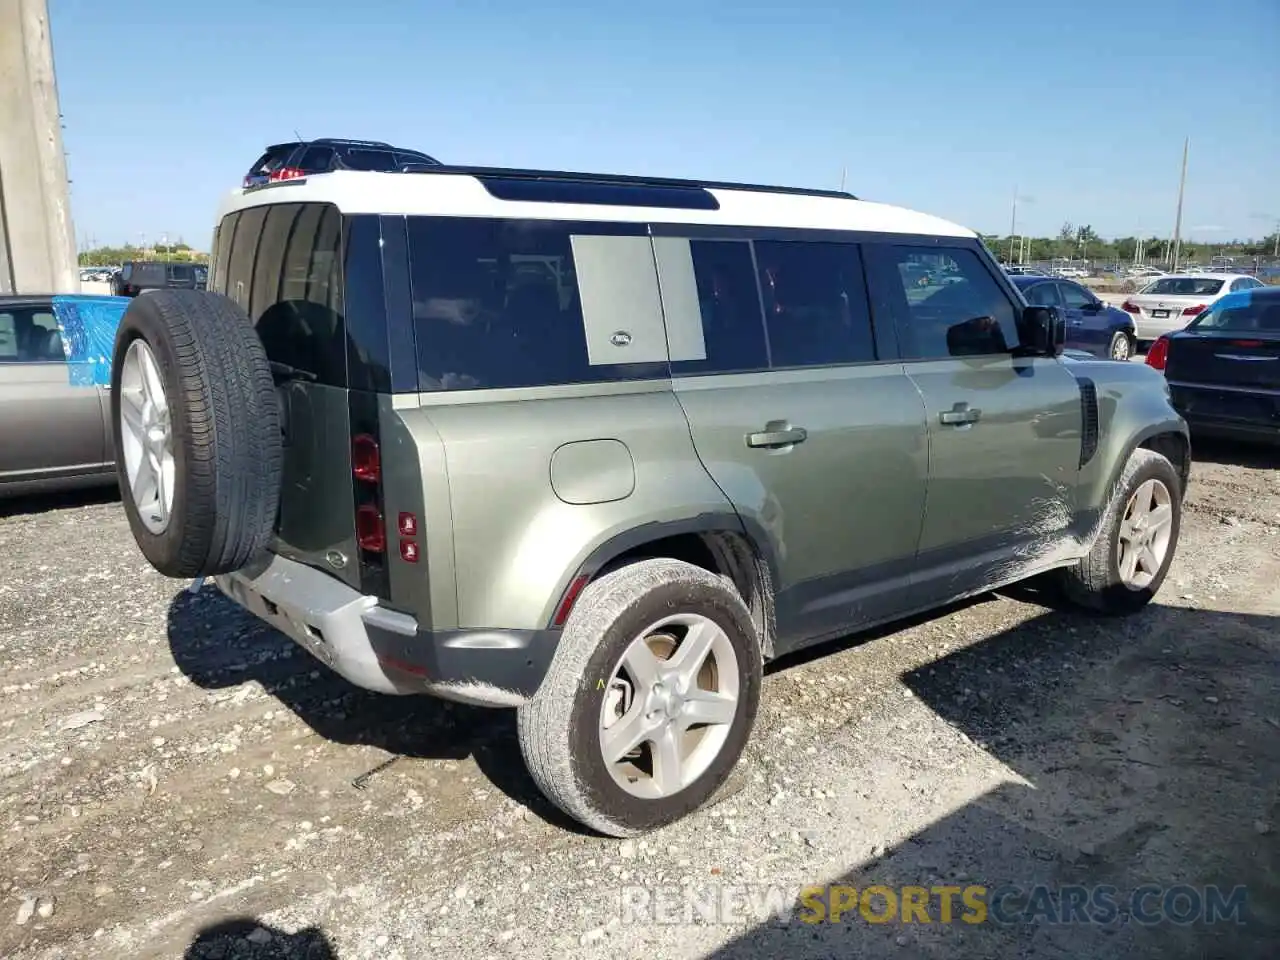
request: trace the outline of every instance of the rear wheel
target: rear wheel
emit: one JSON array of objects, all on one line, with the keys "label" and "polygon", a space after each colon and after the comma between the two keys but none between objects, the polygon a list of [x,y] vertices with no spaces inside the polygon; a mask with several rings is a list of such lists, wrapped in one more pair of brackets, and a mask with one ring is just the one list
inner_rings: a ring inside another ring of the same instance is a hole
[{"label": "rear wheel", "polygon": [[750,616],[739,595],[718,576],[684,562],[653,558],[620,568],[589,584],[575,605],[548,673],[536,695],[518,713],[519,739],[528,768],[543,793],[566,813],[599,832],[615,836],[633,835],[673,822],[701,806],[726,779],[742,753],[757,711],[762,673],[761,651]]},{"label": "rear wheel", "polygon": [[278,404],[267,356],[249,319],[233,301],[218,295],[189,290],[157,290],[132,300],[119,325],[113,356],[111,403],[118,478],[132,533],[146,559],[159,571],[174,578],[213,575],[240,569],[269,546],[278,505],[282,456]]},{"label": "rear wheel", "polygon": [[1112,338],[1109,349],[1109,354],[1112,359],[1119,360],[1128,360],[1133,354],[1134,342],[1125,331],[1117,331]]}]

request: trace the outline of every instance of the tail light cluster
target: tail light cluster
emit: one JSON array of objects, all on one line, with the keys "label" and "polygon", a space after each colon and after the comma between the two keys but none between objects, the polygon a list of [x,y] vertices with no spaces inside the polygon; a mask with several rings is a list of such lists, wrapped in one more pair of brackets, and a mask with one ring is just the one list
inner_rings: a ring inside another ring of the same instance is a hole
[{"label": "tail light cluster", "polygon": [[302,169],[293,167],[281,167],[271,172],[268,177],[268,182],[279,182],[287,180],[298,179],[307,176]]},{"label": "tail light cluster", "polygon": [[1170,341],[1167,336],[1160,336],[1152,345],[1148,351],[1145,360],[1146,364],[1159,371],[1164,371],[1167,365],[1169,345]]},{"label": "tail light cluster", "polygon": [[[381,474],[380,451],[376,439],[368,434],[358,434],[352,440],[352,471],[356,482],[356,531],[358,544],[367,561],[382,563],[387,549],[387,532],[381,506]],[[419,534],[419,522],[416,514],[402,510],[397,517],[397,532],[399,536],[399,555],[405,562],[416,563],[420,557],[420,548],[417,538]]]},{"label": "tail light cluster", "polygon": [[1203,312],[1207,309],[1207,305],[1203,304],[1186,307],[1182,312],[1182,316],[1196,316]]},{"label": "tail light cluster", "polygon": [[1121,309],[1129,313],[1136,314],[1140,312],[1139,307],[1131,301],[1126,299],[1122,304]]}]

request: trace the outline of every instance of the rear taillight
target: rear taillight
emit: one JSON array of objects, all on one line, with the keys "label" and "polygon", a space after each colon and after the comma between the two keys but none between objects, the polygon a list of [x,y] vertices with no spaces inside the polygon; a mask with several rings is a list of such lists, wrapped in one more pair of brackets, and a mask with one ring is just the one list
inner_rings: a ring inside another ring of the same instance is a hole
[{"label": "rear taillight", "polygon": [[1260,348],[1264,346],[1264,341],[1256,340],[1234,340],[1230,342],[1232,346],[1244,348]]},{"label": "rear taillight", "polygon": [[1147,365],[1157,370],[1164,371],[1166,367],[1168,357],[1169,339],[1162,335],[1155,341],[1147,352],[1145,361]]},{"label": "rear taillight", "polygon": [[353,473],[356,478],[363,481],[376,484],[380,481],[380,455],[377,441],[371,436],[367,434],[361,434],[353,438],[352,447],[352,463]]},{"label": "rear taillight", "polygon": [[1207,305],[1201,304],[1199,305],[1192,306],[1185,308],[1182,312],[1182,316],[1196,316],[1203,312],[1207,309]]},{"label": "rear taillight", "polygon": [[359,507],[356,512],[356,525],[357,541],[361,549],[375,553],[385,552],[386,544],[385,528],[382,515],[376,506],[371,504],[366,504]]},{"label": "rear taillight", "polygon": [[1121,306],[1121,309],[1126,312],[1136,314],[1140,312],[1139,307],[1127,299]]},{"label": "rear taillight", "polygon": [[283,167],[271,172],[269,176],[269,182],[277,182],[294,179],[302,178],[306,176],[305,172],[301,168]]}]

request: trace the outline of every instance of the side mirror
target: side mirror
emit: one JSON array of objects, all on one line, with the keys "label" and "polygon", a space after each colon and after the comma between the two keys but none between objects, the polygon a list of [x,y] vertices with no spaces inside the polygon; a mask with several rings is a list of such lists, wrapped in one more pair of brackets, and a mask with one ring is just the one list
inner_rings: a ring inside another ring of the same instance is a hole
[{"label": "side mirror", "polygon": [[1039,356],[1059,356],[1064,348],[1066,338],[1065,323],[1058,309],[1051,306],[1029,306],[1023,311],[1020,335],[1023,341],[1021,345],[1027,353]]}]

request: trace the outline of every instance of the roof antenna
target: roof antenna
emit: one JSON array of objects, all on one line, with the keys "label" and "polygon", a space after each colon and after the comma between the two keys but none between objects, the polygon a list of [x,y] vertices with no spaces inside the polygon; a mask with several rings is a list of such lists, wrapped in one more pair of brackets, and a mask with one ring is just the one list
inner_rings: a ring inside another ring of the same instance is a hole
[{"label": "roof antenna", "polygon": [[303,139],[300,133],[299,133],[295,127],[294,131],[296,140],[301,142]]},{"label": "roof antenna", "polygon": [[842,165],[841,172],[840,185],[839,189],[841,193],[845,192],[846,176],[847,168]]}]

